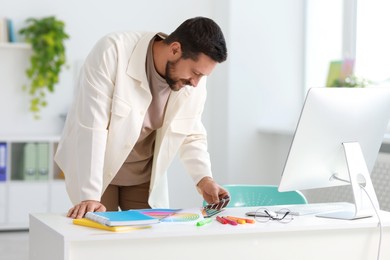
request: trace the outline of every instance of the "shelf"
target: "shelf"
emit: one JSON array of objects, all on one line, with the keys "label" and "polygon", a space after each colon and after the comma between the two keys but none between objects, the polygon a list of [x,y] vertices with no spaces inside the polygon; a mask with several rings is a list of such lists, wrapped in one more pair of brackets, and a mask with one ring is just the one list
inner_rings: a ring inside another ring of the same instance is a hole
[{"label": "shelf", "polygon": [[[267,127],[269,128],[264,127],[260,127],[258,131],[261,134],[272,134],[290,136],[294,136],[295,131],[296,130],[291,127],[290,128],[276,127]],[[387,131],[384,135],[383,143],[388,144],[390,144],[390,132],[388,129]]]},{"label": "shelf", "polygon": [[27,43],[22,43],[18,42],[16,43],[0,43],[0,49],[5,48],[14,49],[31,50],[31,45]]},{"label": "shelf", "polygon": [[383,140],[383,143],[388,144],[390,144],[390,133],[386,133]]},{"label": "shelf", "polygon": [[[0,232],[4,230],[27,229],[29,222],[29,212],[51,212],[60,213],[67,212],[72,205],[66,191],[63,173],[53,159],[60,140],[60,135],[53,134],[47,135],[44,128],[40,131],[30,131],[28,128],[24,131],[19,131],[14,132],[5,130],[0,136]],[[21,81],[25,81],[25,70],[32,52],[32,46],[27,43],[18,42],[14,43],[5,43],[0,43],[0,57],[3,73],[1,79],[1,86],[5,85],[12,88],[5,90],[5,97],[9,99],[19,93],[13,92],[12,85],[21,86]],[[16,110],[7,110],[11,116],[5,119],[4,124],[19,128],[27,126],[19,125],[19,121],[14,121],[10,119],[25,115],[19,115]],[[4,95],[3,91],[0,95]]]},{"label": "shelf", "polygon": [[272,127],[265,127],[263,126],[259,128],[258,132],[261,134],[273,134],[278,135],[293,136],[295,131],[295,129],[294,128],[290,126],[286,127],[276,127],[278,126]]},{"label": "shelf", "polygon": [[[5,168],[5,181],[0,181],[0,231],[17,229],[28,228],[28,217],[30,212],[51,212],[62,213],[67,211],[72,205],[68,198],[65,187],[65,183],[63,173],[53,159],[56,150],[58,146],[59,136],[29,135],[15,135],[13,136],[0,136],[0,143],[5,144],[5,161],[5,167],[1,168],[3,174]],[[20,207],[23,203],[24,207]]]},{"label": "shelf", "polygon": [[5,142],[13,142],[17,143],[26,142],[57,142],[60,140],[60,136],[58,135],[49,135],[51,136],[43,135],[12,135],[14,136],[9,135],[1,136],[0,134],[0,141]]}]

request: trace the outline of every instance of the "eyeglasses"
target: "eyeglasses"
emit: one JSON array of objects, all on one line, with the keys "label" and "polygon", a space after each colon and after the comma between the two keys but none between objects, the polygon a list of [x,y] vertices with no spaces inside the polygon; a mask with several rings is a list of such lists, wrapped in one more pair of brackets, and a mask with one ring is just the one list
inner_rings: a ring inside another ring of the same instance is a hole
[{"label": "eyeglasses", "polygon": [[265,223],[271,220],[273,220],[277,221],[281,223],[288,223],[292,221],[293,219],[293,215],[292,215],[290,210],[286,208],[283,208],[275,212],[265,208],[260,208],[256,210],[254,217],[256,221],[263,223]]}]

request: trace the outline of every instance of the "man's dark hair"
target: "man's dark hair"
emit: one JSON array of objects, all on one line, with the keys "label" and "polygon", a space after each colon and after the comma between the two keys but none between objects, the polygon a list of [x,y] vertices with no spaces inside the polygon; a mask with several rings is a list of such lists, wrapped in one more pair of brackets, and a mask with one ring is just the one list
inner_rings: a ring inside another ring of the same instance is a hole
[{"label": "man's dark hair", "polygon": [[163,41],[167,44],[174,42],[178,42],[181,44],[182,56],[185,59],[190,58],[196,61],[200,52],[206,55],[216,62],[221,63],[227,59],[227,49],[224,36],[219,26],[211,19],[203,17],[195,17],[185,21]]}]

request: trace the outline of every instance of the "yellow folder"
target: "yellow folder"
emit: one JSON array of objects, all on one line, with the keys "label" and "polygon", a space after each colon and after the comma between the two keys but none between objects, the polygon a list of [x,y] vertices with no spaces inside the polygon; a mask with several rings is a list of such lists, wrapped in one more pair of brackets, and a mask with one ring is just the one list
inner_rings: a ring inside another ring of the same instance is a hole
[{"label": "yellow folder", "polygon": [[73,224],[90,227],[105,230],[115,232],[123,232],[135,230],[144,229],[150,228],[152,226],[107,226],[96,222],[85,218],[80,218],[82,219],[73,219]]}]

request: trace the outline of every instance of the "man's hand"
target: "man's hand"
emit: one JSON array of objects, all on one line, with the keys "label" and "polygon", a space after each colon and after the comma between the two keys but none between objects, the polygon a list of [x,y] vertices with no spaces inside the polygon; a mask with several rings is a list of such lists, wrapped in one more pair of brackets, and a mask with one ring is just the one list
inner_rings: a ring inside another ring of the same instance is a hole
[{"label": "man's hand", "polygon": [[201,180],[197,185],[205,201],[210,204],[219,202],[221,198],[223,198],[230,195],[229,194],[229,193],[219,185],[215,183],[213,179],[209,177],[205,177],[201,179]]},{"label": "man's hand", "polygon": [[98,201],[90,200],[85,200],[87,201],[83,201],[71,208],[68,212],[67,217],[73,218],[74,219],[75,218],[80,219],[78,218],[83,218],[86,212],[96,212],[94,211],[102,212],[106,211],[106,210],[105,206]]}]

